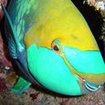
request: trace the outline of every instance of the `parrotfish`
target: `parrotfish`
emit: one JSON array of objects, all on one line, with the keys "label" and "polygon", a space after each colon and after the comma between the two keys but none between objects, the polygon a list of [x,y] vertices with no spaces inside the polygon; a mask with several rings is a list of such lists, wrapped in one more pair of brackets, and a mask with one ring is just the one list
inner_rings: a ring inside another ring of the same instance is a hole
[{"label": "parrotfish", "polygon": [[8,45],[10,54],[14,61],[17,65],[23,75],[19,79],[17,83],[14,87],[10,87],[13,91],[17,93],[21,93],[25,91],[31,84],[37,84],[46,88],[54,92],[65,95],[70,95],[74,96],[86,94],[90,93],[97,90],[104,84],[105,80],[105,64],[103,60],[102,56],[97,43],[86,21],[75,5],[69,0],[11,0],[8,6],[7,11],[2,4],[5,15],[5,26],[6,36],[8,40]]}]

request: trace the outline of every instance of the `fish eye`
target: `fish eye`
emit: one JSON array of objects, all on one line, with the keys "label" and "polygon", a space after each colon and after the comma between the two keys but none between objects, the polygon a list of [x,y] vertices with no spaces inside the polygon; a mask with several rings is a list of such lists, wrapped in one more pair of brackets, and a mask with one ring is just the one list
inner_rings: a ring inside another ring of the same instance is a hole
[{"label": "fish eye", "polygon": [[58,40],[54,40],[56,41],[53,41],[51,46],[53,51],[57,53],[58,54],[60,54],[62,52],[62,48],[60,42]]}]

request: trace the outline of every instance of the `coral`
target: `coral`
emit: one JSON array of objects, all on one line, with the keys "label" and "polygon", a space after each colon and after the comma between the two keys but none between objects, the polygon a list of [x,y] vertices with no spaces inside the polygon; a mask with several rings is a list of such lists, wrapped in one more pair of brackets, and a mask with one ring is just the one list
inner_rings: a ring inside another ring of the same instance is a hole
[{"label": "coral", "polygon": [[6,82],[4,78],[0,78],[0,91],[8,91],[9,90],[6,85]]},{"label": "coral", "polygon": [[94,6],[96,9],[97,10],[102,9],[100,10],[105,10],[105,0],[88,0],[86,1],[90,6]]},{"label": "coral", "polygon": [[5,8],[7,4],[7,0],[0,0],[0,22],[1,20],[2,19],[4,14],[1,6],[1,3],[4,4]]}]

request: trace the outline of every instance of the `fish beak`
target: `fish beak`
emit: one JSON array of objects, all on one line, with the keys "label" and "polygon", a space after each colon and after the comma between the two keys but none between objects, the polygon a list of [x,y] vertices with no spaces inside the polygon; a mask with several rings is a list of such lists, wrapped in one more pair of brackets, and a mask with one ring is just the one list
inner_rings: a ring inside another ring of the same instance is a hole
[{"label": "fish beak", "polygon": [[89,89],[94,90],[98,88],[102,84],[105,82],[105,64],[101,55],[100,51],[96,50],[98,51],[94,50],[82,51],[78,49],[70,47],[64,46],[64,55],[67,61],[70,65],[73,68],[70,68],[71,71],[74,75],[78,75],[81,82],[86,88],[91,88]]},{"label": "fish beak", "polygon": [[93,92],[98,90],[102,85],[95,85],[90,83],[78,75],[75,75],[81,80],[79,81],[83,84],[82,85],[85,89],[86,91],[86,88],[89,92]]}]

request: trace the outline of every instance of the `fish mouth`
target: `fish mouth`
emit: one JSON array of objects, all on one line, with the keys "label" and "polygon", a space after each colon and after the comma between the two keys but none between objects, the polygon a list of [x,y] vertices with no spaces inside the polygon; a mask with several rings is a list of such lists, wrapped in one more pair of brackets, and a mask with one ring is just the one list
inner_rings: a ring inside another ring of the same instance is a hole
[{"label": "fish mouth", "polygon": [[88,91],[92,92],[96,91],[101,87],[103,86],[101,85],[96,85],[89,82],[81,77],[82,76],[77,75],[77,76],[80,80],[82,84]]},{"label": "fish mouth", "polygon": [[84,81],[84,86],[88,91],[93,92],[98,90],[102,85],[96,85],[89,82],[85,80]]}]

